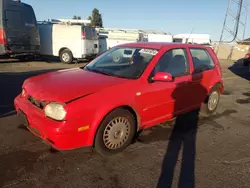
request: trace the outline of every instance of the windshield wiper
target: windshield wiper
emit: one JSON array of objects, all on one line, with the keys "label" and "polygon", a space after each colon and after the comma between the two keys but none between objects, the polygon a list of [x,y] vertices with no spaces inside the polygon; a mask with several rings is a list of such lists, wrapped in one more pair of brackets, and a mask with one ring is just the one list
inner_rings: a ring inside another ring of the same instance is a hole
[{"label": "windshield wiper", "polygon": [[113,74],[105,71],[101,69],[91,69],[93,68],[90,69],[89,67],[85,67],[86,69],[87,70],[93,72],[102,74],[110,76],[115,76]]}]

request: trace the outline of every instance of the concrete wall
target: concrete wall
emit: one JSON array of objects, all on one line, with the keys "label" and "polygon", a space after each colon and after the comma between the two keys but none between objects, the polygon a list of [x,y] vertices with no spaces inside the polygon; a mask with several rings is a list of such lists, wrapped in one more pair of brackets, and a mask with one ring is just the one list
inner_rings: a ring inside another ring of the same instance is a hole
[{"label": "concrete wall", "polygon": [[246,53],[250,52],[250,46],[248,45],[229,44],[228,44],[222,44],[217,43],[213,45],[214,49],[217,54],[220,60],[221,59],[238,60],[242,58],[246,55]]}]

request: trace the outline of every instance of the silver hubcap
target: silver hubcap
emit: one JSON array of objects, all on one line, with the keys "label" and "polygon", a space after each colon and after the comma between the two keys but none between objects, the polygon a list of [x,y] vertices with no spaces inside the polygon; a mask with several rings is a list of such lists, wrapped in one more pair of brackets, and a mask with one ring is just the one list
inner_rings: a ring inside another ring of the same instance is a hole
[{"label": "silver hubcap", "polygon": [[130,132],[130,125],[129,120],[123,117],[118,117],[116,118],[115,118],[109,122],[104,131],[103,138],[104,143],[107,148],[112,150],[117,149],[123,146],[126,141],[128,140]]},{"label": "silver hubcap", "polygon": [[68,62],[70,58],[69,54],[65,53],[63,55],[62,53],[62,58],[64,62]]},{"label": "silver hubcap", "polygon": [[219,98],[219,93],[217,91],[213,91],[215,92],[212,92],[209,98],[208,105],[208,109],[211,111],[213,111],[217,106]]}]

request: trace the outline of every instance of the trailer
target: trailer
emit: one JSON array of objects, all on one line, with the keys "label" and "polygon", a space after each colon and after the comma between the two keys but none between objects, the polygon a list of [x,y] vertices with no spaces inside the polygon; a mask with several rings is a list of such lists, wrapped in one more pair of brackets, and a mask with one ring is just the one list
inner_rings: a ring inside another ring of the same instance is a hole
[{"label": "trailer", "polygon": [[207,34],[178,34],[173,36],[173,40],[174,42],[185,43],[199,44],[206,45],[211,45],[212,41],[211,43],[211,36]]},{"label": "trailer", "polygon": [[138,31],[140,30],[124,29],[119,29],[105,28],[103,29],[97,29],[99,34],[99,36],[106,37],[107,49],[109,49],[113,47],[121,44],[137,42],[142,40],[143,36],[143,34]]},{"label": "trailer", "polygon": [[[147,30],[133,29],[113,28],[100,28],[96,30],[99,34],[99,36],[106,37],[106,43],[107,49],[109,49],[113,47],[121,44],[137,42],[173,42],[173,37],[170,33],[154,31],[155,30]],[[101,39],[103,44],[103,38],[99,38],[99,43]]]}]

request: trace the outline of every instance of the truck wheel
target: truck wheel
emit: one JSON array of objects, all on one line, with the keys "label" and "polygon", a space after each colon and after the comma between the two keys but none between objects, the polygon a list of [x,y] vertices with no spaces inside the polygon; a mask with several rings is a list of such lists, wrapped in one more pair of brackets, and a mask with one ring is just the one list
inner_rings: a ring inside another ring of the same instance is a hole
[{"label": "truck wheel", "polygon": [[220,99],[220,92],[219,87],[215,86],[211,91],[209,94],[209,95],[204,103],[201,108],[201,113],[199,113],[203,116],[206,116],[207,117],[213,114],[216,110],[218,106]]},{"label": "truck wheel", "polygon": [[60,54],[60,61],[63,63],[69,64],[73,62],[73,56],[71,51],[67,49],[63,50]]},{"label": "truck wheel", "polygon": [[128,110],[120,109],[116,109],[107,115],[101,124],[96,134],[94,146],[95,150],[102,155],[106,156],[118,153],[122,151],[128,146],[131,144],[135,135],[136,129],[136,122],[134,117]]}]

